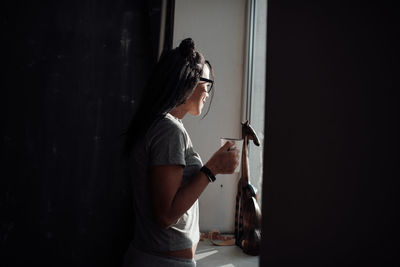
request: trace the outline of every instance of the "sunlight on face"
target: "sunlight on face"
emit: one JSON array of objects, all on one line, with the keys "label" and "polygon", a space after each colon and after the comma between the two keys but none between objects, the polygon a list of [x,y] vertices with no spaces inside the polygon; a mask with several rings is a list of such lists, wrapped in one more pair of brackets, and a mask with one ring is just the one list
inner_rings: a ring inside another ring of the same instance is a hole
[{"label": "sunlight on face", "polygon": [[[197,116],[200,115],[206,101],[206,99],[210,96],[207,92],[207,88],[208,84],[207,82],[200,81],[197,85],[192,94],[189,98],[187,102],[189,108],[188,111],[191,115]],[[210,70],[207,64],[204,64],[202,77],[205,78],[210,79]]]}]

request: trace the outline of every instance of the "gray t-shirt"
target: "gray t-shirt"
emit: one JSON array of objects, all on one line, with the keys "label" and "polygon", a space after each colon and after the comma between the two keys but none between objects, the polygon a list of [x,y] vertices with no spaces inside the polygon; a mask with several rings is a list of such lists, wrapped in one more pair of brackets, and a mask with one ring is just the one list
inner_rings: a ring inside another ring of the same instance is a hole
[{"label": "gray t-shirt", "polygon": [[193,176],[203,166],[200,156],[194,150],[189,136],[181,121],[167,113],[161,120],[152,125],[142,140],[138,141],[133,153],[132,162],[130,165],[130,171],[133,182],[133,203],[136,215],[135,236],[133,242],[135,247],[150,251],[171,251],[185,249],[193,247],[199,240],[200,236],[199,227],[199,217],[198,200],[168,229],[163,228],[155,222],[152,212],[152,205],[148,179],[148,172],[151,166],[162,165],[180,165],[184,166],[182,181],[181,185],[189,181]]}]

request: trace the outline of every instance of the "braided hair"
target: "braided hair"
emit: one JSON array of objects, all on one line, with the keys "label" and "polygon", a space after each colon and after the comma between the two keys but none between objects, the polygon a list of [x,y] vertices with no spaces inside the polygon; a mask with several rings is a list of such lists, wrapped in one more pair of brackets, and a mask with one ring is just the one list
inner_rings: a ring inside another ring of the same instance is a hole
[{"label": "braided hair", "polygon": [[124,155],[128,157],[133,148],[138,137],[143,136],[154,122],[160,119],[167,113],[177,106],[186,102],[194,90],[202,75],[204,64],[208,64],[211,71],[211,66],[208,61],[206,62],[202,54],[195,50],[195,46],[194,41],[190,38],[182,40],[179,46],[173,49],[164,51],[154,69],[145,87],[141,102],[130,123],[127,132],[125,133],[126,137],[124,149]]}]

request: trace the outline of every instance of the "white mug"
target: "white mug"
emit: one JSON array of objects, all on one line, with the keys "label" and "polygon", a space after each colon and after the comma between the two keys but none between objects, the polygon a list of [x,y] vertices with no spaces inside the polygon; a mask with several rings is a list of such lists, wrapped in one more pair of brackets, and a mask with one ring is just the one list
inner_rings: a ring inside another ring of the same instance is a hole
[{"label": "white mug", "polygon": [[222,137],[220,138],[221,142],[221,147],[228,141],[230,141],[234,143],[234,145],[233,146],[237,148],[239,151],[239,163],[234,172],[237,173],[239,173],[241,165],[242,150],[243,146],[243,139],[230,138]]}]

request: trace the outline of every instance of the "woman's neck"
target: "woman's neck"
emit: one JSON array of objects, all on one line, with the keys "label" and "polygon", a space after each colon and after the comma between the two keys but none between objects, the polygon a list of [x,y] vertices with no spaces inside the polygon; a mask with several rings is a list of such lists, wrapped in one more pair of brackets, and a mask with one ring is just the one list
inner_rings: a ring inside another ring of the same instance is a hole
[{"label": "woman's neck", "polygon": [[181,105],[177,107],[176,107],[169,112],[171,115],[181,120],[182,120],[185,115],[186,115],[187,111],[185,110],[184,109],[182,105]]}]

